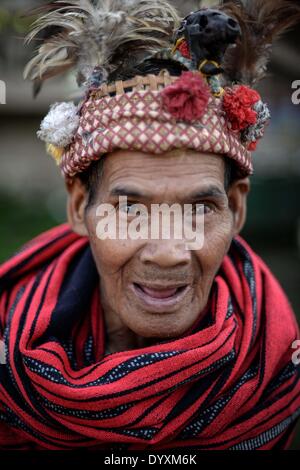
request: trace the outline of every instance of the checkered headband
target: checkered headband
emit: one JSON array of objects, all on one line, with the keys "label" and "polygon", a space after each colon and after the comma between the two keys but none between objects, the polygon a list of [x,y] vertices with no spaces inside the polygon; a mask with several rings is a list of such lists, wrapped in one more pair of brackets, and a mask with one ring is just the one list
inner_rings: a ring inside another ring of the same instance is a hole
[{"label": "checkered headband", "polygon": [[[71,143],[62,152],[58,151],[58,163],[65,177],[72,177],[81,172],[85,171],[93,161],[100,159],[102,155],[112,152],[117,149],[134,150],[155,154],[162,154],[173,149],[192,149],[202,153],[211,153],[223,155],[235,160],[241,174],[248,175],[252,173],[251,153],[241,141],[239,133],[231,129],[222,106],[222,100],[210,94],[204,114],[198,119],[188,122],[176,118],[164,105],[162,90],[178,81],[178,77],[173,77],[166,72],[158,76],[149,75],[126,81],[119,81],[112,85],[102,85],[99,89],[91,91],[86,100],[77,111],[79,118],[77,131]],[[54,156],[58,148],[50,145],[50,152]]]}]

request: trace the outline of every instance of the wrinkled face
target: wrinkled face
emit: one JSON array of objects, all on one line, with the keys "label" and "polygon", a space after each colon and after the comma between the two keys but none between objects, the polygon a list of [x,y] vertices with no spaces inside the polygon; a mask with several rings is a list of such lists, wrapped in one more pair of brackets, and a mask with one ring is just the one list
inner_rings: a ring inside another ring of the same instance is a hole
[{"label": "wrinkled face", "polygon": [[[75,221],[72,215],[74,231],[89,237],[92,251],[100,277],[101,298],[103,305],[118,321],[140,336],[161,338],[176,337],[182,334],[193,325],[207,304],[214,278],[231,243],[232,239],[239,231],[244,223],[246,199],[249,184],[247,179],[234,183],[227,193],[224,188],[225,163],[222,157],[216,155],[200,154],[191,150],[169,152],[161,156],[129,151],[118,151],[111,154],[105,160],[102,178],[93,204],[85,211],[86,198],[85,191],[77,180],[70,192],[71,198],[71,213],[76,212]],[[96,214],[96,207],[103,203],[112,204],[119,211],[126,212],[130,216],[130,208],[132,204],[143,204],[151,211],[151,204],[204,204],[204,246],[198,250],[187,250],[184,242],[175,238],[150,240],[101,240],[97,237],[96,229],[99,218]],[[120,195],[127,196],[128,204],[125,208],[118,205]]]}]

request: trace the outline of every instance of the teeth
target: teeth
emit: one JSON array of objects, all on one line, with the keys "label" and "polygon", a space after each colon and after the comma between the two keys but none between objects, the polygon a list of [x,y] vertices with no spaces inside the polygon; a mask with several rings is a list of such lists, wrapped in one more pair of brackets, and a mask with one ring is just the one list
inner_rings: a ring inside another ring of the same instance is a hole
[{"label": "teeth", "polygon": [[174,288],[164,289],[160,290],[152,289],[142,286],[140,286],[143,291],[148,295],[154,298],[161,299],[162,299],[174,296],[177,292],[178,288]]}]

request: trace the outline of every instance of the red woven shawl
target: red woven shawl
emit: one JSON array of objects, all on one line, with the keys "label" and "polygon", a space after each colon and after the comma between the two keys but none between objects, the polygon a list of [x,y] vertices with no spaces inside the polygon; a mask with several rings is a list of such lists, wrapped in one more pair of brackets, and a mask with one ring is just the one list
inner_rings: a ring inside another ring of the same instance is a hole
[{"label": "red woven shawl", "polygon": [[75,235],[66,224],[49,231],[35,239],[0,268],[0,337],[5,342],[6,364],[0,365],[0,448],[68,449],[87,448],[111,450],[127,450],[175,448],[214,449],[262,449],[285,448],[292,428],[300,412],[300,386],[298,373],[292,362],[292,344],[298,337],[297,325],[292,311],[279,285],[263,262],[240,237],[235,239],[215,279],[205,316],[180,338],[160,342],[152,347],[115,353],[104,357],[105,345],[104,322],[99,300],[98,276],[87,239]]}]

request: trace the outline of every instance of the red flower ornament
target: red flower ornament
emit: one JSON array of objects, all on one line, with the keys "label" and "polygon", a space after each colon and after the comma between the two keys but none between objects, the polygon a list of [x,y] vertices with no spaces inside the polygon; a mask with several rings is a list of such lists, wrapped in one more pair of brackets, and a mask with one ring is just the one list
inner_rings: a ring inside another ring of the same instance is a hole
[{"label": "red flower ornament", "polygon": [[198,72],[187,71],[189,72],[183,72],[179,79],[164,89],[161,93],[163,105],[165,109],[169,111],[172,116],[179,120],[182,120],[190,122],[198,120],[203,116],[207,108],[210,96],[210,91],[208,86]]},{"label": "red flower ornament", "polygon": [[181,44],[177,47],[178,51],[180,52],[182,56],[186,58],[191,59],[191,55],[190,52],[189,47],[186,41],[185,40],[181,42]]},{"label": "red flower ornament", "polygon": [[253,142],[249,143],[249,144],[247,148],[247,150],[252,151],[254,151],[258,148],[257,147],[258,142],[257,141]]},{"label": "red flower ornament", "polygon": [[242,85],[241,86],[237,86],[231,89],[227,89],[224,95],[223,100],[223,108],[231,125],[232,130],[241,131],[245,129],[250,126],[255,124],[257,120],[257,112],[252,108],[254,104],[260,100],[260,95],[255,91],[246,86]]}]

